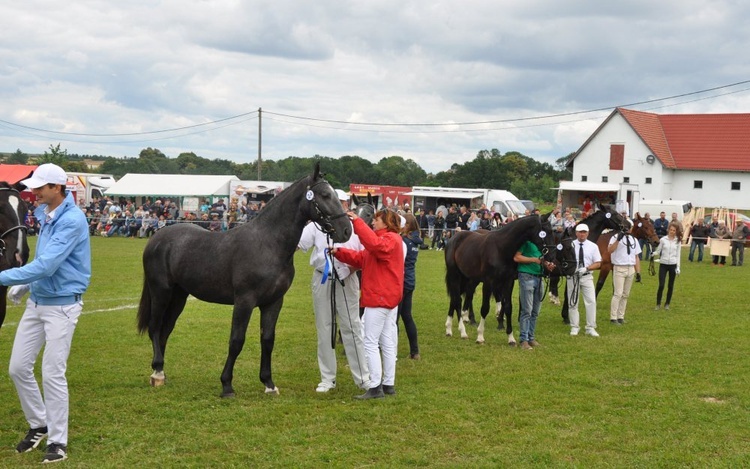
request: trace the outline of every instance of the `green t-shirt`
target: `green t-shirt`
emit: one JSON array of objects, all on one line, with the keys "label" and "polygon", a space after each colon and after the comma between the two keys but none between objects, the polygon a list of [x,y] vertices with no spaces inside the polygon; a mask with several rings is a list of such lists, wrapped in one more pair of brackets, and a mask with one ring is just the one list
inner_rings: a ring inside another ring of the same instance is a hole
[{"label": "green t-shirt", "polygon": [[[541,252],[536,244],[526,240],[519,250],[522,255],[526,257],[532,257],[537,258],[541,257]],[[542,275],[542,265],[535,263],[518,263],[518,272],[527,273],[537,275]]]}]

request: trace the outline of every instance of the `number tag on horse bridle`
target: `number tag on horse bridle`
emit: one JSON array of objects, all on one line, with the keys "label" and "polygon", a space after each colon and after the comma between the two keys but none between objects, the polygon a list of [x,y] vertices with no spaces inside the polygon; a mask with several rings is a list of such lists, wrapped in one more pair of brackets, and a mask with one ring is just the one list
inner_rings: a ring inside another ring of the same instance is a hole
[{"label": "number tag on horse bridle", "polygon": [[643,225],[640,221],[637,226],[639,227],[639,228],[643,226]]},{"label": "number tag on horse bridle", "polygon": [[543,239],[546,238],[547,234],[545,231],[540,231],[538,235],[539,237]]},{"label": "number tag on horse bridle", "polygon": [[611,213],[606,213],[605,215],[605,219],[606,217],[607,219],[611,218]]},{"label": "number tag on horse bridle", "polygon": [[312,190],[308,190],[306,193],[306,198],[308,201],[312,201],[314,197],[314,193]]},{"label": "number tag on horse bridle", "polygon": [[561,243],[556,245],[556,249],[559,251],[562,251],[563,250],[563,246]]}]

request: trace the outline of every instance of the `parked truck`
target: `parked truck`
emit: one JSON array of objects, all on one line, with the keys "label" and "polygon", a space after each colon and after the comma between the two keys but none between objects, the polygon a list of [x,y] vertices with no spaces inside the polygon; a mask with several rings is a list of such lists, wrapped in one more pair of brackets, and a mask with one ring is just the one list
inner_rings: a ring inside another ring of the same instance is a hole
[{"label": "parked truck", "polygon": [[560,181],[558,187],[553,189],[558,190],[557,204],[558,208],[572,208],[577,216],[587,203],[586,198],[593,205],[610,206],[620,212],[626,212],[631,218],[638,209],[638,200],[640,196],[640,191],[637,184],[622,183],[618,184],[612,183],[603,183]]},{"label": "parked truck", "polygon": [[88,206],[95,198],[101,198],[104,191],[115,183],[114,175],[108,174],[89,173],[73,172],[67,172],[67,180],[66,189],[72,193],[75,201],[79,206],[84,205]]},{"label": "parked truck", "polygon": [[478,210],[484,205],[491,211],[500,213],[504,220],[511,215],[515,218],[524,216],[526,208],[517,197],[507,190],[487,189],[476,189],[414,186],[411,191],[403,195],[412,196],[414,209],[436,210],[440,207],[448,207],[454,204],[458,206],[465,206],[471,210]]}]

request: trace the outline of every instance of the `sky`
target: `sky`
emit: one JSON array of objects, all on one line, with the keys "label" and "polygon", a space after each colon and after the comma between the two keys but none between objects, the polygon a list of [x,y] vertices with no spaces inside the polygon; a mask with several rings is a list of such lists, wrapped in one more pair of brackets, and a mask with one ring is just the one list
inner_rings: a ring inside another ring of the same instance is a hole
[{"label": "sky", "polygon": [[394,154],[414,161],[433,174],[474,159],[481,150],[514,151],[550,163],[577,150],[617,105],[662,114],[750,112],[750,3],[738,0],[522,1],[486,0],[354,0],[350,1],[152,0],[59,2],[26,0],[0,3],[0,152],[42,153],[57,144],[75,154],[137,157],[142,148],[157,148],[171,158],[188,151],[203,157],[250,163],[258,159],[259,135],[262,159],[357,155],[375,163]]}]

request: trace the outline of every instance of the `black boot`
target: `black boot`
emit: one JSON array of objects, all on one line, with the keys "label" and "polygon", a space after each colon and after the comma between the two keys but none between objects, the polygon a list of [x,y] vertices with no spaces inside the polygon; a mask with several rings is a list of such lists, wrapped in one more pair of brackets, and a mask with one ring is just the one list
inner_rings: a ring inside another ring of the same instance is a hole
[{"label": "black boot", "polygon": [[387,395],[395,395],[396,393],[395,386],[393,385],[382,385],[382,389],[384,394]]},{"label": "black boot", "polygon": [[378,385],[377,387],[370,388],[367,392],[361,395],[354,396],[355,399],[364,400],[379,398],[383,398],[384,394],[382,385]]}]

